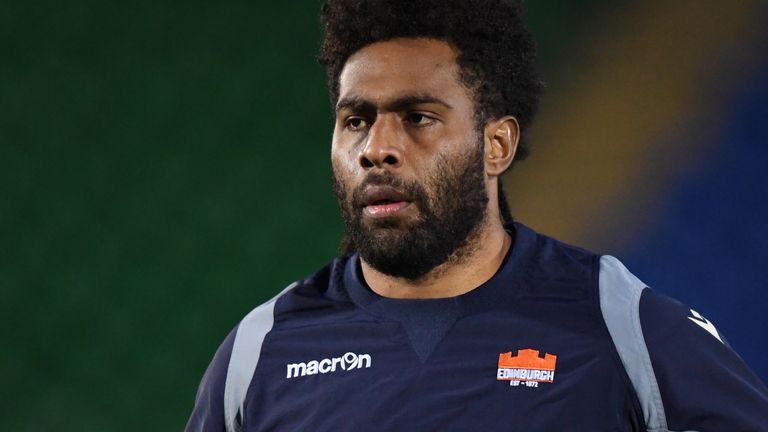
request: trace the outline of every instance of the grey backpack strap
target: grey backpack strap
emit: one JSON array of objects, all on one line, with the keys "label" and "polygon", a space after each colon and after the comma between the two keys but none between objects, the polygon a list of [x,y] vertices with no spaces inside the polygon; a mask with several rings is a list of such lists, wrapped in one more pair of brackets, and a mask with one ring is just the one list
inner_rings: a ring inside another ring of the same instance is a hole
[{"label": "grey backpack strap", "polygon": [[633,385],[643,411],[646,425],[648,431],[667,431],[667,423],[658,385],[652,366],[649,354],[642,331],[639,312],[639,305],[642,292],[648,287],[628,271],[619,260],[611,256],[602,256],[600,262],[599,287],[600,305],[605,323],[625,369]]},{"label": "grey backpack strap", "polygon": [[274,322],[274,307],[278,298],[298,284],[294,282],[277,295],[267,302],[259,306],[249,313],[240,323],[236,332],[226,378],[224,394],[224,413],[226,429],[229,432],[241,432],[241,423],[238,419],[238,412],[243,417],[243,406],[247,391],[253,378],[259,359],[263,342],[267,333],[272,329]]}]

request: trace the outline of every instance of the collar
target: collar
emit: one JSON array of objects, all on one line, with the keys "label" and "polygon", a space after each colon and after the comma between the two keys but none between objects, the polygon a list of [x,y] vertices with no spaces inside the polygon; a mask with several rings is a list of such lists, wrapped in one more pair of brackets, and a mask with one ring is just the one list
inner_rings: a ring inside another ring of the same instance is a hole
[{"label": "collar", "polygon": [[349,258],[344,269],[344,285],[353,303],[375,315],[400,320],[404,317],[412,314],[429,315],[449,315],[456,319],[469,314],[499,307],[514,299],[520,291],[525,279],[524,274],[526,266],[534,253],[538,235],[531,229],[518,223],[505,227],[513,238],[513,243],[497,272],[486,282],[466,293],[453,297],[430,299],[396,299],[383,297],[372,291],[363,278],[359,255],[356,253]]}]

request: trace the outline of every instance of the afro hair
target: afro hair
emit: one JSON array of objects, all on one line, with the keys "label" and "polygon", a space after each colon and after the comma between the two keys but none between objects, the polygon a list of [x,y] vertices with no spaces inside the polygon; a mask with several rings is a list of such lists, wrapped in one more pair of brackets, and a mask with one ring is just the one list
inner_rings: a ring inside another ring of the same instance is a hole
[{"label": "afro hair", "polygon": [[[355,52],[370,44],[402,37],[411,38],[431,38],[445,41],[457,50],[462,83],[474,92],[475,116],[479,126],[490,120],[512,114],[517,120],[523,135],[534,118],[543,86],[535,70],[535,45],[522,20],[522,8],[517,0],[327,0],[321,8],[321,23],[324,33],[318,59],[326,71],[331,102],[334,106],[339,96],[339,77],[346,62]],[[525,141],[521,139],[515,158],[519,160],[529,154]]]}]

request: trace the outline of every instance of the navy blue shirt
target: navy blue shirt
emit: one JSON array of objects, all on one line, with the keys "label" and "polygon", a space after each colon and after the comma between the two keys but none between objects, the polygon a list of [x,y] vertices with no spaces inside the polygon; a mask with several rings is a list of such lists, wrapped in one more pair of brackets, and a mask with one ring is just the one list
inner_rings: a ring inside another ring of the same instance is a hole
[{"label": "navy blue shirt", "polygon": [[496,275],[477,288],[458,297],[422,300],[389,299],[377,295],[364,283],[358,256],[340,257],[255,310],[224,340],[204,376],[186,430],[212,432],[230,430],[254,431],[283,430],[343,431],[380,430],[638,431],[643,430],[768,431],[768,390],[732,350],[711,323],[698,313],[643,286],[615,260],[563,244],[517,224],[512,229],[514,244]]}]

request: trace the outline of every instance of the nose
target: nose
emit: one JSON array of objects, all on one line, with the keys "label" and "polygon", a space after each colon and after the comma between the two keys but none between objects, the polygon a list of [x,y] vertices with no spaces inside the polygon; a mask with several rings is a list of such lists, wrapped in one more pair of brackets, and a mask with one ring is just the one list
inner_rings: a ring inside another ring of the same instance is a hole
[{"label": "nose", "polygon": [[360,166],[367,170],[373,168],[397,168],[402,164],[403,158],[401,140],[400,121],[394,116],[380,115],[370,128],[366,137],[366,143],[359,156],[359,160]]}]

